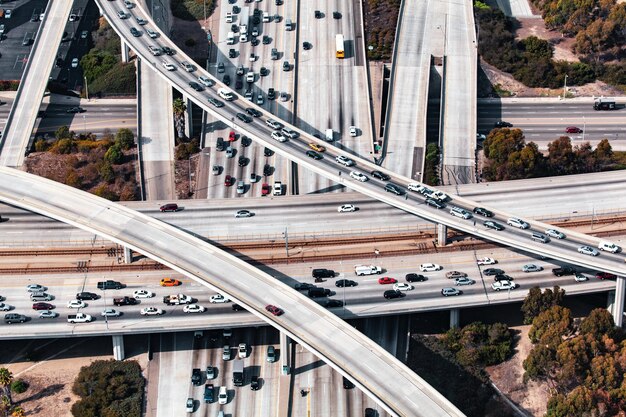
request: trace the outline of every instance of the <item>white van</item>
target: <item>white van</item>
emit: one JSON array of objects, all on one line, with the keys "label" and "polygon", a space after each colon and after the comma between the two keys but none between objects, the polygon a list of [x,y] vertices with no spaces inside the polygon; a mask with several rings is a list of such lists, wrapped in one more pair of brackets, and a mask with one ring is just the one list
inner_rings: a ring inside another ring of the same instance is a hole
[{"label": "white van", "polygon": [[263,13],[262,22],[268,23],[266,22],[270,22],[270,17],[268,12],[265,12]]},{"label": "white van", "polygon": [[619,246],[615,244],[610,242],[603,241],[599,243],[598,247],[600,250],[607,251],[612,253],[616,253],[620,250]]},{"label": "white van", "polygon": [[382,269],[380,267],[372,265],[355,265],[354,269],[357,276],[371,275],[376,274],[380,274],[382,273]]},{"label": "white van", "polygon": [[234,44],[235,42],[235,37],[234,32],[228,32],[227,37],[227,44],[230,45]]},{"label": "white van", "polygon": [[334,138],[334,133],[332,129],[326,129],[325,136],[325,140],[328,142],[333,142]]},{"label": "white van", "polygon": [[218,90],[218,94],[222,99],[230,101],[234,99],[234,95],[232,91],[228,89],[224,88],[219,88]]},{"label": "white van", "polygon": [[281,196],[283,192],[282,182],[276,181],[273,185],[273,195],[276,196]]},{"label": "white van", "polygon": [[290,129],[287,127],[283,127],[283,128],[281,131],[284,135],[292,139],[294,139],[298,137],[299,135],[299,133],[295,131]]},{"label": "white van", "polygon": [[293,29],[293,23],[291,19],[286,19],[285,24],[285,30],[288,31],[292,31]]}]

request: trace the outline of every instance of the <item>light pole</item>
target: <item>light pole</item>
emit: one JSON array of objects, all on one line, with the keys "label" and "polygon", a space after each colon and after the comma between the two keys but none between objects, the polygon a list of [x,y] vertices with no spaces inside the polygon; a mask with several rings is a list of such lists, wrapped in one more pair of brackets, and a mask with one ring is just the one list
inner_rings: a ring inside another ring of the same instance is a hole
[{"label": "light pole", "polygon": [[84,76],[85,86],[86,97],[87,101],[90,101],[89,98],[88,86],[88,82],[86,76]]},{"label": "light pole", "polygon": [[286,225],[285,227],[285,231],[282,233],[284,233],[285,241],[285,245],[287,260],[287,262],[289,257],[288,248],[289,250],[288,241],[288,229]]},{"label": "light pole", "polygon": [[583,144],[585,140],[586,124],[586,120],[584,115],[583,118],[583,127],[582,138]]},{"label": "light pole", "polygon": [[564,77],[564,82],[563,99],[567,98],[566,97],[567,91],[567,77],[568,79],[567,73]]}]

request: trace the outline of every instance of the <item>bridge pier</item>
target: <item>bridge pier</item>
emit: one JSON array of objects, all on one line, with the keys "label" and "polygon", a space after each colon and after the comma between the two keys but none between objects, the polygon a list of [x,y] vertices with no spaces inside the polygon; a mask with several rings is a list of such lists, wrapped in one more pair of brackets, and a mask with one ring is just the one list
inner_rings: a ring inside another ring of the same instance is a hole
[{"label": "bridge pier", "polygon": [[288,375],[290,372],[290,352],[289,348],[290,342],[289,337],[285,333],[281,332],[280,335],[280,358],[282,370],[282,375]]},{"label": "bridge pier", "polygon": [[124,254],[124,263],[128,264],[132,263],[133,259],[131,249],[127,247],[125,247],[123,248]]},{"label": "bridge pier", "polygon": [[112,336],[113,346],[113,351],[114,357],[116,360],[120,360],[120,361],[124,359],[124,344],[123,335],[114,335]]},{"label": "bridge pier", "polygon": [[130,50],[127,43],[122,40],[121,43],[121,56],[122,62],[127,63],[128,63],[130,59],[129,54]]},{"label": "bridge pier", "polygon": [[447,244],[447,226],[443,224],[437,224],[437,245],[440,246],[446,246]]},{"label": "bridge pier", "polygon": [[624,301],[626,294],[626,278],[618,276],[616,281],[616,285],[615,290],[609,292],[608,295],[607,309],[611,312],[616,326],[621,328],[623,324],[624,305]]},{"label": "bridge pier", "polygon": [[450,310],[450,328],[452,328],[459,327],[460,321],[460,309],[456,308]]},{"label": "bridge pier", "polygon": [[188,138],[192,138],[194,133],[193,128],[193,103],[188,96],[183,94],[183,99],[185,103],[186,109],[184,116],[185,120],[185,136]]}]

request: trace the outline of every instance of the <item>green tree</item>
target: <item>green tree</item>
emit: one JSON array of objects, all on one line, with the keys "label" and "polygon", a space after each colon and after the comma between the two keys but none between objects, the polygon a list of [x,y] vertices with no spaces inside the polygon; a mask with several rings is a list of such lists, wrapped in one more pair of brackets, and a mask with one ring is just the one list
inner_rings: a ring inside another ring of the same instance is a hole
[{"label": "green tree", "polygon": [[545,58],[550,59],[553,55],[553,48],[548,41],[539,38],[535,36],[530,36],[521,40],[519,43],[520,48],[525,55],[540,58]]},{"label": "green tree", "polygon": [[44,152],[48,150],[49,146],[46,140],[42,138],[38,138],[35,143],[35,151],[38,152]]},{"label": "green tree", "polygon": [[555,175],[564,175],[571,174],[576,172],[575,157],[572,147],[570,138],[566,136],[563,136],[548,144],[548,162],[550,167],[550,171]]},{"label": "green tree", "polygon": [[122,128],[118,130],[115,136],[115,143],[121,147],[121,149],[127,150],[131,148],[134,144],[134,134],[130,129],[126,128]]},{"label": "green tree", "polygon": [[569,309],[556,305],[540,313],[533,320],[531,329],[529,331],[529,337],[534,344],[539,343],[550,347],[555,350],[562,341],[562,338],[572,332],[572,320]]},{"label": "green tree", "polygon": [[14,380],[11,384],[11,391],[20,394],[24,392],[28,389],[28,384],[24,381],[20,379],[16,379],[18,380]]},{"label": "green tree", "polygon": [[72,132],[70,131],[68,126],[65,125],[58,128],[55,133],[55,137],[57,140],[66,139],[71,139],[73,136]]},{"label": "green tree", "polygon": [[524,324],[531,324],[534,318],[544,311],[556,305],[561,305],[565,294],[565,291],[556,286],[552,290],[547,289],[542,293],[540,287],[532,287],[525,298],[522,305],[521,310],[524,315]]},{"label": "green tree", "polygon": [[554,350],[544,345],[538,344],[532,348],[527,357],[523,362],[523,367],[525,371],[524,379],[544,380],[553,378],[556,370],[556,354]]},{"label": "green tree", "polygon": [[109,71],[117,64],[118,60],[115,56],[103,51],[97,51],[94,49],[80,59],[80,64],[84,74],[88,81],[88,82],[92,82]]},{"label": "green tree", "polygon": [[122,161],[123,163],[124,155],[121,148],[119,144],[117,144],[117,143],[113,145],[106,151],[105,156],[105,160],[112,164],[120,164]]},{"label": "green tree", "polygon": [[115,179],[115,173],[113,169],[112,165],[108,160],[104,160],[99,164],[98,171],[98,172],[102,180],[103,180],[110,183],[111,182]]},{"label": "green tree", "polygon": [[553,396],[548,400],[547,410],[545,416],[548,417],[584,417],[589,415],[594,408],[595,402],[593,398],[593,394],[588,388],[580,386],[576,388],[567,395],[561,394],[560,393]]},{"label": "green tree", "polygon": [[561,343],[556,352],[556,357],[558,364],[557,380],[562,388],[568,390],[582,383],[586,374],[590,369],[591,360],[596,354],[599,348],[598,343],[590,337],[586,337],[582,335],[578,335]]},{"label": "green tree", "polygon": [[177,137],[184,138],[184,130],[185,124],[184,115],[187,109],[187,108],[184,102],[181,98],[176,98],[173,102],[174,124],[177,132]]},{"label": "green tree", "polygon": [[427,145],[425,160],[425,172],[423,173],[424,183],[431,185],[438,185],[440,180],[438,170],[440,159],[440,153],[439,148],[436,143],[431,143]]},{"label": "green tree", "polygon": [[608,355],[601,355],[596,357],[592,358],[589,372],[585,380],[585,386],[592,390],[614,390],[619,388],[623,380],[623,374],[618,364],[614,358]]},{"label": "green tree", "polygon": [[9,406],[12,404],[11,393],[10,387],[13,380],[13,374],[6,368],[2,367],[0,370],[0,389],[2,390],[3,396],[7,398]]},{"label": "green tree", "polygon": [[600,166],[605,166],[608,164],[613,163],[613,157],[614,157],[613,153],[612,148],[608,140],[609,139],[602,139],[597,145],[595,150],[593,151],[593,155],[595,159],[596,164]]},{"label": "green tree", "polygon": [[591,311],[591,312],[582,322],[580,326],[580,332],[583,334],[588,334],[597,340],[601,340],[603,335],[612,335],[615,328],[615,324],[612,316],[607,309],[598,308]]}]

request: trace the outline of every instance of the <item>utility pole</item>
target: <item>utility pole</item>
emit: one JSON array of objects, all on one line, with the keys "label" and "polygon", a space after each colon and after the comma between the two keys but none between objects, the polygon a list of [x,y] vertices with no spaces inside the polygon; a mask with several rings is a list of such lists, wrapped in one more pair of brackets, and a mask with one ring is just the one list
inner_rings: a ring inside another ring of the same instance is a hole
[{"label": "utility pole", "polygon": [[563,99],[565,99],[567,94],[567,80],[568,76],[566,74],[564,77],[564,86],[563,95]]}]

